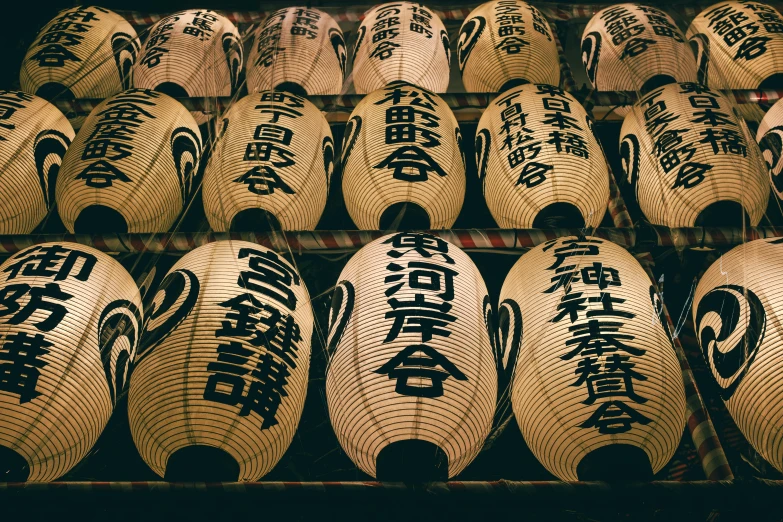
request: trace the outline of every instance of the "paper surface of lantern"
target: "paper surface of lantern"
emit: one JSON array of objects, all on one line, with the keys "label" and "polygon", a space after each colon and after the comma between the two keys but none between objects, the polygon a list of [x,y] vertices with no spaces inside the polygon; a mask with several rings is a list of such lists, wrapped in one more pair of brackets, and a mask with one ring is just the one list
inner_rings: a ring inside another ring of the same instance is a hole
[{"label": "paper surface of lantern", "polygon": [[783,402],[777,380],[781,374],[783,339],[780,334],[778,312],[783,306],[783,295],[780,291],[780,275],[783,268],[783,249],[780,238],[755,240],[736,247],[724,255],[705,272],[696,288],[692,311],[695,328],[703,355],[729,412],[739,428],[758,453],[777,469],[783,472]]},{"label": "paper surface of lantern", "polygon": [[479,123],[476,136],[476,148],[478,171],[487,205],[498,225],[504,228],[526,228],[548,226],[542,221],[567,211],[568,216],[581,222],[567,224],[571,226],[598,226],[604,216],[609,196],[609,174],[603,152],[592,131],[592,125],[585,110],[574,97],[557,87],[541,84],[528,84],[502,93],[486,109]]},{"label": "paper surface of lantern", "polygon": [[24,92],[0,90],[0,108],[5,116],[0,127],[0,234],[30,234],[44,218],[54,204],[54,191],[58,172],[63,158],[74,137],[74,131],[65,116],[55,107],[41,98]]},{"label": "paper surface of lantern", "polygon": [[291,443],[301,415],[307,388],[313,315],[306,287],[295,268],[281,256],[263,246],[241,241],[217,241],[190,252],[174,265],[162,282],[147,315],[142,346],[129,391],[128,410],[131,432],[139,453],[152,470],[168,480],[244,481],[257,480],[271,470]]},{"label": "paper surface of lantern", "polygon": [[774,191],[778,199],[783,199],[783,176],[781,172],[783,165],[781,161],[781,154],[783,151],[783,101],[778,101],[769,109],[759,125],[756,140],[758,144],[763,158],[766,163],[772,190]]},{"label": "paper surface of lantern", "polygon": [[458,59],[463,82],[468,92],[498,92],[511,82],[519,81],[560,85],[560,70],[559,57],[551,27],[540,11],[522,0],[496,0],[482,4],[471,12],[462,25],[457,46]]},{"label": "paper surface of lantern", "polygon": [[509,272],[500,294],[500,314],[505,307],[512,324],[524,324],[512,391],[513,410],[527,445],[546,469],[562,480],[596,480],[649,479],[667,463],[677,449],[685,424],[685,393],[679,364],[669,338],[656,313],[651,296],[655,296],[646,273],[632,255],[611,242],[590,238],[565,237],[549,241],[525,253]]},{"label": "paper surface of lantern", "polygon": [[696,81],[696,62],[687,42],[672,18],[663,10],[653,7],[627,3],[610,6],[595,14],[585,28],[582,38],[582,60],[590,80],[595,89],[603,91],[626,90],[630,91],[647,90],[667,83]]},{"label": "paper surface of lantern", "polygon": [[130,275],[117,261],[92,248],[73,243],[58,242],[40,244],[20,251],[0,266],[0,294],[3,304],[0,320],[0,450],[0,470],[7,481],[53,481],[72,469],[89,451],[107,424],[117,398],[122,392],[137,350],[141,327],[141,300],[138,289]]},{"label": "paper surface of lantern", "polygon": [[[177,101],[162,93],[140,89],[131,89],[105,100],[93,110],[66,154],[58,176],[56,198],[59,214],[69,232],[165,232],[172,226],[195,187],[193,181],[198,169],[202,145],[198,126],[189,112]],[[122,125],[122,134],[113,130]]]},{"label": "paper surface of lantern", "polygon": [[421,4],[408,2],[394,2],[375,6],[367,12],[359,28],[353,51],[353,81],[356,92],[362,94],[376,90],[396,81],[405,81],[435,92],[445,92],[449,84],[450,58],[449,38],[443,23],[431,9]]},{"label": "paper surface of lantern", "polygon": [[[247,96],[235,103],[223,116],[219,126],[223,131],[204,174],[204,208],[212,229],[216,231],[227,231],[240,213],[262,211],[270,213],[284,230],[311,230],[315,228],[326,204],[330,178],[334,163],[334,144],[330,128],[323,114],[309,100],[287,92],[266,91]],[[260,222],[253,226],[254,230],[264,227],[267,223]]]},{"label": "paper surface of lantern", "polygon": [[[75,98],[105,98],[131,87],[131,73],[140,51],[140,42],[134,29],[123,17],[109,10],[95,6],[81,6],[63,10],[42,29],[28,50],[22,63],[20,78],[21,89],[49,100],[71,100]],[[84,116],[70,115],[72,124],[77,129],[81,126]]]},{"label": "paper surface of lantern", "polygon": [[318,9],[302,7],[290,7],[273,12],[253,33],[246,72],[249,93],[286,87],[291,88],[293,84],[309,95],[322,94],[341,94],[346,66],[347,54],[343,33],[332,17]]},{"label": "paper surface of lantern", "polygon": [[457,218],[463,202],[466,182],[464,156],[461,150],[462,137],[456,119],[446,103],[437,95],[413,85],[397,82],[363,98],[353,111],[345,130],[342,153],[342,188],[347,209],[355,224],[361,229],[389,228],[399,205],[408,204],[420,209],[414,225],[402,228],[437,229],[450,227]]},{"label": "paper surface of lantern", "polygon": [[479,451],[491,428],[497,394],[497,375],[494,356],[483,318],[487,292],[479,271],[467,255],[454,245],[432,235],[417,233],[399,233],[382,237],[359,250],[343,269],[333,296],[328,344],[331,355],[326,377],[326,389],[330,420],[343,450],[362,471],[381,480],[442,480],[456,475],[470,463]]},{"label": "paper surface of lantern", "polygon": [[673,227],[741,225],[744,211],[751,225],[758,224],[766,209],[769,193],[769,184],[760,152],[743,119],[738,117],[729,100],[718,91],[693,83],[669,84],[655,89],[639,100],[624,120],[620,136],[620,154],[625,176],[634,190],[642,212],[652,224]]},{"label": "paper surface of lantern", "polygon": [[[175,97],[202,97],[207,98],[231,96],[239,87],[239,76],[243,66],[243,48],[239,31],[229,20],[213,11],[200,9],[184,11],[163,18],[151,28],[133,72],[133,84],[135,88],[153,89]],[[199,126],[209,120],[211,115],[202,111],[193,113]]]}]

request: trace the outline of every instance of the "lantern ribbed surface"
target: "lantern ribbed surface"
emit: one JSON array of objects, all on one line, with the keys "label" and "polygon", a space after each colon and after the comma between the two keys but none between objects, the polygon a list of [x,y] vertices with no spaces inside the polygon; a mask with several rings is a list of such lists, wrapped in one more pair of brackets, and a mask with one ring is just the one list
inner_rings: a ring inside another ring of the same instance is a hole
[{"label": "lantern ribbed surface", "polygon": [[664,11],[658,8],[636,4],[627,3],[610,6],[596,13],[588,23],[582,35],[582,60],[593,87],[602,91],[646,89],[671,82],[695,82],[697,75],[696,61],[684,36],[672,18]]},{"label": "lantern ribbed surface", "polygon": [[[193,183],[198,167],[202,145],[198,126],[189,112],[177,101],[163,93],[140,89],[131,89],[103,101],[91,113],[66,154],[57,180],[56,197],[59,214],[70,233],[81,228],[94,232],[99,223],[94,223],[91,214],[81,215],[86,210],[105,207],[122,216],[128,232],[165,232],[172,226],[195,187]],[[122,232],[122,230],[99,230],[103,232]]]},{"label": "lantern ribbed surface", "polygon": [[457,46],[458,59],[463,82],[468,92],[499,92],[510,81],[518,81],[559,85],[560,81],[559,57],[552,30],[545,16],[536,8],[520,0],[497,0],[481,4],[471,12],[462,25]]},{"label": "lantern ribbed surface", "polygon": [[144,341],[131,382],[128,405],[131,434],[142,458],[158,475],[167,476],[171,470],[167,469],[177,452],[193,447],[216,448],[228,454],[238,465],[236,477],[201,476],[209,462],[190,462],[196,472],[189,480],[257,480],[272,469],[287,449],[297,428],[307,389],[313,314],[307,290],[295,268],[281,256],[263,246],[241,241],[219,241],[197,248],[177,262],[163,280],[146,317]]},{"label": "lantern ribbed surface", "polygon": [[314,8],[290,7],[273,12],[252,34],[246,75],[249,92],[255,92],[277,88],[282,84],[296,84],[309,95],[326,94],[341,94],[347,59],[346,45],[343,34],[335,20],[325,12]]},{"label": "lantern ribbed surface", "polygon": [[[653,307],[650,280],[638,262],[621,247],[608,241],[590,238],[564,237],[544,243],[524,254],[507,275],[500,294],[500,306],[515,310],[512,323],[522,322],[522,340],[512,386],[513,410],[527,445],[546,469],[562,480],[586,480],[577,473],[582,460],[595,451],[610,445],[632,446],[644,451],[653,473],[662,469],[677,449],[685,424],[685,394],[679,363],[671,343]],[[603,465],[610,468],[621,463],[606,461]]]},{"label": "lantern ribbed surface", "polygon": [[455,221],[462,207],[466,185],[464,155],[461,150],[462,137],[456,119],[447,104],[438,95],[413,85],[397,82],[364,97],[351,114],[344,134],[342,154],[342,188],[347,209],[354,223],[361,229],[379,229],[385,211],[392,205],[408,202],[421,206],[429,217],[429,225],[416,227],[436,229],[449,228]]},{"label": "lantern ribbed surface", "polygon": [[59,110],[42,98],[24,92],[0,90],[0,108],[6,116],[0,129],[0,234],[30,234],[44,218],[54,204],[54,191],[58,172],[65,153],[74,138],[74,132],[69,122]]},{"label": "lantern ribbed surface", "polygon": [[[328,344],[331,355],[326,377],[326,395],[331,422],[343,450],[362,471],[376,478],[378,455],[395,443],[414,440],[425,441],[438,447],[447,457],[448,477],[454,477],[470,463],[480,450],[490,430],[497,396],[497,371],[484,316],[487,291],[479,271],[467,255],[454,245],[432,235],[419,233],[399,233],[379,238],[355,253],[341,273],[333,296]],[[413,472],[394,480],[416,479]]]},{"label": "lantern ribbed surface", "polygon": [[422,4],[407,2],[395,2],[377,5],[366,12],[358,31],[353,51],[353,81],[356,92],[360,94],[368,93],[395,81],[405,81],[435,92],[445,92],[449,84],[450,60],[449,38],[445,27],[435,12]]},{"label": "lantern ribbed surface", "polygon": [[334,164],[334,144],[330,128],[323,114],[310,102],[304,98],[286,92],[266,91],[246,96],[234,104],[223,116],[219,126],[222,131],[204,175],[203,197],[205,212],[213,231],[227,231],[238,212],[249,209],[262,209],[274,215],[284,230],[313,230],[318,222],[326,204],[330,178]]},{"label": "lantern ribbed surface", "polygon": [[751,225],[759,224],[768,203],[769,185],[765,166],[758,147],[744,120],[737,115],[730,100],[718,91],[693,83],[669,84],[654,90],[639,100],[624,120],[620,135],[620,154],[625,176],[633,188],[642,211],[652,224],[673,227],[716,226],[742,222],[741,212],[708,212],[730,202],[745,209]]},{"label": "lantern ribbed surface", "polygon": [[695,328],[703,355],[728,410],[739,428],[758,453],[778,470],[783,472],[783,402],[780,391],[779,378],[783,371],[783,339],[780,334],[778,312],[783,309],[783,293],[780,282],[780,275],[783,270],[783,248],[780,238],[755,240],[736,247],[714,262],[701,278],[695,292],[692,311]]},{"label": "lantern ribbed surface", "polygon": [[528,84],[502,93],[485,110],[479,123],[476,135],[476,152],[479,176],[488,207],[498,225],[504,228],[532,228],[539,213],[549,205],[566,203],[575,206],[588,226],[598,226],[603,218],[609,197],[609,175],[604,154],[592,131],[592,124],[585,110],[575,98],[558,87],[541,84]]},{"label": "lantern ribbed surface", "polygon": [[[163,18],[151,27],[133,72],[133,85],[137,88],[158,90],[175,97],[230,97],[239,87],[239,77],[244,63],[242,41],[238,29],[226,18],[211,10],[195,9],[180,12]],[[206,112],[195,112],[194,117],[200,126],[213,116]]]},{"label": "lantern ribbed surface", "polygon": [[771,187],[778,199],[783,199],[783,176],[780,175],[783,168],[783,163],[781,163],[781,155],[783,152],[783,100],[777,102],[769,109],[759,125],[756,137],[762,156],[767,166]]},{"label": "lantern ribbed surface", "polygon": [[[123,17],[109,10],[95,6],[81,6],[63,10],[40,31],[28,50],[22,62],[20,77],[21,90],[51,100],[55,98],[64,100],[76,98],[105,98],[131,87],[132,68],[140,52],[140,42],[134,29]],[[84,117],[73,115],[71,121],[74,128],[79,129]]]},{"label": "lantern ribbed surface", "polygon": [[15,453],[28,464],[24,470],[14,469],[3,479],[11,481],[53,481],[65,474],[87,454],[108,422],[118,395],[123,392],[129,369],[137,352],[141,326],[141,299],[137,288],[129,273],[114,259],[92,248],[73,243],[42,243],[23,250],[0,265],[0,294],[3,304],[0,320],[0,468],[5,472],[9,467],[8,455]]}]

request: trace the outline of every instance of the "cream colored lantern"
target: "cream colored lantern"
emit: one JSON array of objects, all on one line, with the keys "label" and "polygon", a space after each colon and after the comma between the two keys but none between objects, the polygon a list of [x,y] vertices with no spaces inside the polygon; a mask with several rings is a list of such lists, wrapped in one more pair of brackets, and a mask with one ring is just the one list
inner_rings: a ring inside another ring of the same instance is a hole
[{"label": "cream colored lantern", "polygon": [[153,471],[170,481],[254,481],[269,472],[284,454],[294,436],[303,408],[307,387],[313,315],[307,290],[295,268],[280,255],[262,246],[242,241],[221,241],[202,246],[181,258],[164,278],[146,317],[144,340],[129,388],[128,411],[131,432],[139,453]]},{"label": "cream colored lantern", "polygon": [[777,469],[783,472],[783,402],[777,380],[783,370],[781,352],[783,345],[777,314],[783,305],[783,295],[780,291],[779,275],[783,269],[783,248],[780,238],[755,240],[736,247],[724,255],[704,273],[696,289],[692,311],[696,332],[703,355],[729,412],[739,428],[758,453]]},{"label": "cream colored lantern", "polygon": [[252,34],[246,75],[249,93],[273,89],[294,91],[298,94],[341,94],[347,59],[346,46],[342,31],[332,17],[319,9],[303,7],[290,7],[273,12]]},{"label": "cream colored lantern", "polygon": [[549,241],[525,253],[509,272],[500,294],[500,301],[516,304],[520,315],[513,320],[524,325],[521,345],[512,386],[512,401],[514,413],[528,447],[549,472],[563,480],[648,480],[668,462],[678,447],[685,425],[685,394],[678,358],[653,306],[650,279],[634,257],[619,246],[604,240],[571,236]]},{"label": "cream colored lantern", "polygon": [[592,131],[592,124],[585,110],[574,97],[557,87],[541,84],[528,84],[505,92],[496,98],[485,111],[479,123],[476,136],[476,152],[479,175],[487,204],[498,225],[504,228],[524,228],[552,226],[598,226],[604,216],[609,196],[609,174],[603,152]]},{"label": "cream colored lantern", "polygon": [[166,232],[172,226],[195,189],[194,182],[202,147],[199,129],[190,113],[177,101],[160,92],[140,89],[131,89],[105,100],[92,111],[65,157],[59,173],[56,190],[57,207],[64,224],[70,232]]},{"label": "cream colored lantern", "polygon": [[781,162],[781,153],[783,150],[783,101],[777,101],[767,112],[759,126],[756,138],[758,144],[763,158],[767,165],[771,186],[778,199],[783,199],[783,177],[781,173],[783,166]]},{"label": "cream colored lantern", "polygon": [[331,356],[326,377],[326,394],[331,422],[342,448],[360,470],[381,480],[445,480],[458,474],[475,458],[491,429],[498,388],[495,360],[484,318],[487,291],[478,269],[462,250],[435,236],[419,233],[399,233],[382,237],[357,251],[342,271],[332,301],[328,345]]},{"label": "cream colored lantern", "polygon": [[139,292],[131,276],[117,261],[92,248],[73,243],[58,242],[41,244],[22,250],[0,266],[0,454],[0,471],[4,481],[54,481],[73,468],[90,450],[108,421],[118,396],[122,393],[139,344],[142,308]]},{"label": "cream colored lantern", "polygon": [[436,229],[449,228],[457,218],[463,202],[466,182],[464,156],[461,150],[462,137],[456,119],[446,103],[437,95],[410,84],[396,82],[364,97],[351,114],[343,139],[342,162],[342,188],[347,209],[355,224],[361,229]]},{"label": "cream colored lantern", "polygon": [[661,85],[677,82],[694,82],[697,75],[696,62],[687,42],[672,18],[663,9],[628,3],[609,6],[595,14],[585,28],[582,38],[582,60],[589,78],[595,89],[603,91],[625,90],[646,92]]},{"label": "cream colored lantern", "polygon": [[[80,6],[63,10],[42,29],[28,50],[23,60],[20,75],[21,90],[51,100],[72,100],[76,98],[105,98],[131,87],[131,73],[140,51],[140,42],[134,29],[123,17],[109,10],[95,6]],[[69,115],[72,124],[77,130],[83,122],[84,116]]]},{"label": "cream colored lantern", "polygon": [[60,165],[67,149],[74,137],[74,132],[69,122],[58,109],[41,98],[24,92],[12,91],[0,91],[0,234],[30,234],[45,217],[54,204],[54,189]]},{"label": "cream colored lantern", "polygon": [[521,0],[495,0],[481,4],[471,12],[462,25],[457,46],[458,59],[463,82],[468,92],[501,92],[518,83],[540,83],[560,85],[560,68],[559,57],[552,30],[547,20],[538,9]]},{"label": "cream colored lantern", "polygon": [[768,203],[769,185],[762,157],[743,119],[737,116],[729,100],[718,91],[693,83],[683,83],[657,88],[639,100],[624,120],[620,137],[620,152],[625,175],[633,188],[642,211],[652,224],[679,227],[740,225],[747,215],[749,224],[758,225]]},{"label": "cream colored lantern", "polygon": [[213,148],[213,153],[204,175],[203,194],[205,213],[213,230],[221,232],[248,226],[253,230],[268,228],[264,218],[269,214],[272,222],[286,230],[313,230],[318,222],[325,207],[330,179],[334,166],[334,144],[330,128],[323,114],[309,101],[292,93],[277,91],[265,91],[247,96],[232,105],[222,118],[220,139]]},{"label": "cream colored lantern", "polygon": [[[152,26],[134,70],[133,83],[136,88],[153,89],[175,97],[228,97],[239,89],[239,78],[243,65],[243,51],[241,38],[238,30],[228,19],[211,10],[195,9],[177,13],[164,18]],[[199,126],[209,120],[213,115],[208,112],[193,112]]]},{"label": "cream colored lantern", "polygon": [[367,11],[359,28],[353,52],[353,81],[356,92],[362,94],[377,90],[395,81],[405,81],[435,92],[445,92],[449,84],[450,58],[449,38],[443,23],[433,11],[422,4],[407,2],[394,2],[378,5]]}]

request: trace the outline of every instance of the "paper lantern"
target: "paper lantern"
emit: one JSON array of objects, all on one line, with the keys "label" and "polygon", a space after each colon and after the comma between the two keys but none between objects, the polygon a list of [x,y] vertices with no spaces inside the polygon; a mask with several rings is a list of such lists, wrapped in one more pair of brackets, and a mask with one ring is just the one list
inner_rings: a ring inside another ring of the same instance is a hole
[{"label": "paper lantern", "polygon": [[435,92],[445,92],[449,84],[450,60],[449,38],[444,25],[434,12],[422,4],[407,2],[395,2],[378,5],[367,11],[359,28],[353,52],[353,81],[356,92],[362,94],[376,90],[396,81],[405,81]]},{"label": "paper lantern", "polygon": [[755,240],[736,247],[724,255],[705,272],[696,288],[692,312],[696,331],[703,355],[729,412],[739,428],[758,453],[779,470],[783,472],[783,398],[777,381],[783,370],[781,351],[783,344],[776,312],[783,306],[783,294],[780,290],[779,276],[783,267],[783,246],[780,238]]},{"label": "paper lantern", "polygon": [[520,0],[495,0],[481,5],[472,11],[462,25],[457,46],[459,64],[463,82],[468,92],[502,92],[510,85],[518,83],[544,83],[559,86],[560,80],[559,56],[549,23],[538,9]]},{"label": "paper lantern", "polygon": [[347,209],[355,224],[361,229],[387,229],[391,228],[424,229],[449,228],[457,218],[464,198],[466,182],[464,156],[461,150],[462,137],[456,119],[446,103],[437,95],[413,85],[397,82],[364,97],[351,114],[344,134],[342,156],[342,189]]},{"label": "paper lantern", "polygon": [[0,464],[0,473],[5,481],[54,481],[73,468],[90,450],[108,421],[117,398],[122,392],[137,350],[141,326],[141,300],[138,289],[130,275],[117,261],[92,248],[73,243],[57,242],[32,246],[17,253],[0,266]]},{"label": "paper lantern", "polygon": [[562,480],[648,480],[668,462],[677,448],[685,425],[685,395],[679,362],[654,307],[656,295],[644,270],[629,252],[608,241],[571,236],[548,241],[524,254],[507,275],[500,294],[501,307],[509,307],[513,324],[524,325],[512,393],[513,411],[527,445],[547,470]]},{"label": "paper lantern", "polygon": [[342,271],[332,300],[328,346],[331,356],[326,377],[326,392],[330,419],[342,448],[360,470],[380,480],[445,480],[463,470],[480,450],[491,428],[497,393],[497,373],[483,312],[488,301],[487,291],[477,267],[462,250],[436,236],[418,233],[400,233],[379,238],[356,252]]},{"label": "paper lantern", "polygon": [[129,232],[165,232],[173,225],[195,188],[193,180],[197,172],[202,146],[199,129],[190,113],[177,101],[162,93],[141,89],[131,89],[105,100],[93,110],[65,156],[56,186],[56,199],[59,213],[66,228],[72,233]]},{"label": "paper lantern", "polygon": [[[228,19],[211,10],[195,9],[177,13],[161,19],[151,29],[134,69],[133,83],[136,88],[153,89],[175,97],[224,97],[233,95],[239,87],[239,76],[243,66],[243,48],[239,31]],[[194,117],[200,126],[212,117],[209,112],[194,112]]]},{"label": "paper lantern", "polygon": [[0,111],[2,115],[0,126],[0,234],[30,234],[44,218],[54,203],[54,192],[57,175],[64,155],[74,136],[74,131],[68,121],[58,109],[41,98],[24,92],[0,90]]},{"label": "paper lantern", "polygon": [[781,162],[781,153],[783,150],[783,103],[780,100],[771,107],[762,120],[757,132],[756,139],[768,169],[771,186],[775,193],[778,199],[783,199],[783,177],[781,173],[783,166]]},{"label": "paper lantern", "polygon": [[205,213],[213,230],[220,231],[242,228],[257,230],[268,226],[267,218],[274,224],[273,228],[281,227],[286,230],[314,230],[325,207],[331,174],[334,166],[334,146],[330,128],[325,118],[315,106],[304,98],[287,92],[265,91],[247,96],[232,105],[222,118],[221,135],[205,172],[203,194]]},{"label": "paper lantern", "polygon": [[768,201],[769,186],[760,152],[744,121],[738,117],[729,100],[718,91],[693,83],[683,83],[657,88],[639,100],[624,120],[620,137],[620,153],[625,176],[635,192],[642,211],[652,224],[679,227],[740,225],[744,219],[755,226],[763,216]]},{"label": "paper lantern", "polygon": [[141,456],[154,472],[170,481],[255,481],[270,471],[284,454],[292,439],[301,415],[307,389],[313,314],[307,290],[295,268],[285,258],[262,246],[242,241],[219,241],[200,247],[181,258],[166,275],[146,316],[143,343],[131,382],[128,406],[131,433]]},{"label": "paper lantern", "polygon": [[318,9],[302,7],[290,7],[273,12],[252,34],[246,75],[249,92],[255,92],[272,89],[293,90],[299,94],[341,94],[347,59],[346,46],[342,31],[332,17]]},{"label": "paper lantern", "polygon": [[556,87],[543,84],[528,84],[505,92],[496,98],[485,111],[479,123],[476,136],[476,152],[479,176],[489,209],[499,226],[506,228],[524,228],[552,226],[598,226],[604,216],[609,196],[609,174],[603,152],[592,131],[592,124],[585,110],[573,96]]},{"label": "paper lantern", "polygon": [[[134,29],[123,17],[109,10],[95,6],[80,6],[63,10],[42,29],[28,50],[23,60],[20,75],[21,90],[49,99],[72,100],[76,98],[105,98],[131,87],[132,68],[140,51],[140,42]],[[84,116],[69,115],[72,125],[77,129],[81,126]]]},{"label": "paper lantern", "polygon": [[662,85],[675,82],[696,82],[696,62],[687,42],[671,17],[664,11],[658,8],[627,3],[610,6],[595,14],[585,28],[582,38],[582,60],[591,83],[595,89],[603,91],[625,90],[630,91],[641,90],[645,92]]}]

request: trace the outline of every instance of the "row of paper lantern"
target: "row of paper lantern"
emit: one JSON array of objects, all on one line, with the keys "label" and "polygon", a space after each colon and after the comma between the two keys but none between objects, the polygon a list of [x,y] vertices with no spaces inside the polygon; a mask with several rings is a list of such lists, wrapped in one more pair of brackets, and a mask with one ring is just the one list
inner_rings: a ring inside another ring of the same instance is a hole
[{"label": "row of paper lantern", "polygon": [[[165,17],[152,26],[143,47],[131,25],[120,16],[101,7],[79,7],[65,10],[43,28],[24,59],[20,79],[22,90],[49,98],[67,91],[73,98],[105,98],[130,87],[158,90],[176,96],[204,97],[229,96],[237,91],[245,60],[240,32],[226,17],[209,10],[188,10]],[[658,8],[632,4],[618,4],[599,11],[586,26],[582,41],[582,59],[591,82],[599,90],[648,90],[666,83],[699,81],[713,88],[753,89],[767,87],[778,81],[783,71],[777,58],[783,50],[783,19],[774,8],[757,2],[721,2],[702,11],[689,26],[687,40],[670,16]],[[496,92],[520,82],[560,84],[559,57],[552,28],[539,10],[520,0],[494,0],[472,10],[461,27],[457,48],[459,66],[467,91]],[[249,92],[283,87],[304,94],[338,94],[342,91],[348,53],[341,29],[328,14],[313,8],[292,7],[272,12],[250,35],[246,72]],[[353,50],[353,83],[358,93],[368,93],[395,81],[405,81],[439,93],[448,88],[451,54],[447,31],[435,12],[421,4],[398,2],[376,5],[364,15]],[[198,123],[206,122],[205,114],[197,114]]]},{"label": "row of paper lantern", "polygon": [[[544,243],[523,255],[506,277],[497,307],[491,304],[479,270],[463,251],[439,237],[421,233],[398,233],[382,237],[358,251],[344,267],[334,291],[329,321],[326,393],[329,415],[341,447],[361,471],[384,480],[443,480],[456,475],[476,457],[493,431],[503,428],[508,397],[527,445],[549,472],[562,479],[649,479],[667,463],[679,445],[685,423],[686,398],[679,364],[655,288],[633,255],[611,242],[587,237],[566,237]],[[145,311],[134,280],[117,261],[91,248],[71,243],[48,243],[24,249],[0,266],[2,295],[0,367],[0,469],[9,480],[51,481],[63,475],[90,451],[129,381],[128,410],[131,434],[143,460],[158,474],[170,480],[256,480],[272,469],[285,452],[297,428],[305,401],[314,317],[305,285],[294,265],[268,248],[241,241],[221,241],[195,249],[172,267]],[[782,335],[774,327],[781,294],[775,275],[782,269],[781,239],[759,240],[737,247],[706,272],[696,291],[693,312],[702,350],[729,409],[748,440],[778,469],[783,469],[783,402],[778,383]]]},{"label": "row of paper lantern", "polygon": [[[54,206],[70,232],[166,232],[174,225],[201,181],[197,176],[204,146],[197,123],[180,103],[157,90],[129,89],[102,101],[89,115],[77,135],[59,110],[42,99],[22,92],[0,91],[0,104],[9,108],[0,146],[4,198],[0,204],[0,234],[30,234]],[[770,186],[783,198],[783,182],[779,181],[783,120],[783,102],[779,102],[766,114],[757,136],[761,150],[728,97],[697,83],[680,83],[654,88],[631,109],[622,126],[620,148],[624,173],[650,223],[675,227],[742,223],[758,224],[766,210]],[[587,112],[571,94],[547,84],[529,84],[507,90],[489,105],[479,123],[475,141],[478,173],[488,207],[499,226],[509,228],[560,226],[597,226],[603,218],[609,196],[609,171]],[[451,110],[438,95],[411,84],[397,82],[367,95],[355,108],[346,126],[341,153],[343,195],[348,212],[359,229],[439,229],[451,227],[461,210],[466,191],[466,165],[459,126]],[[272,225],[287,230],[315,229],[325,207],[337,154],[330,128],[323,114],[306,98],[285,91],[264,91],[241,98],[220,118],[219,135],[203,177],[204,212],[213,230],[245,229],[258,230]]]}]

